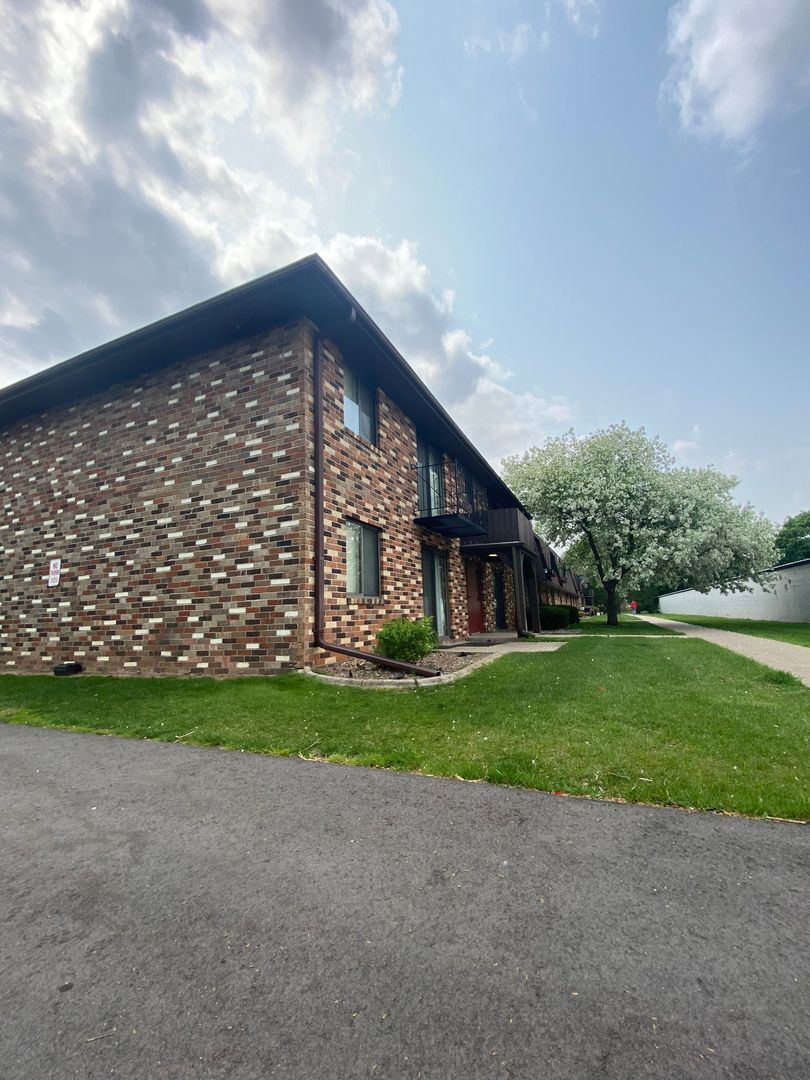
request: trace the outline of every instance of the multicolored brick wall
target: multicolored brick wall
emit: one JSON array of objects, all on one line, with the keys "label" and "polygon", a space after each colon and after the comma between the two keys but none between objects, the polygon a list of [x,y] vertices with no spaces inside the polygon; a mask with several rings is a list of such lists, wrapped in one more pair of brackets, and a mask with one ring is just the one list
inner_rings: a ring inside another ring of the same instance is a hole
[{"label": "multicolored brick wall", "polygon": [[[446,539],[413,523],[417,513],[416,428],[411,420],[382,390],[376,390],[377,436],[374,446],[343,425],[344,360],[334,343],[323,343],[324,419],[325,597],[325,637],[343,646],[361,649],[373,648],[376,632],[385,621],[402,616],[416,618],[423,614],[421,547],[423,543],[447,553],[450,630],[453,638],[464,638],[468,631],[465,566],[459,551],[459,541]],[[346,576],[346,519],[352,519],[380,530],[380,595],[374,598],[349,595]],[[310,662],[315,665],[340,661],[338,655],[312,649]],[[307,368],[311,370],[312,341]],[[314,398],[310,385],[310,406]]]},{"label": "multicolored brick wall", "polygon": [[[308,506],[308,450],[303,424],[305,324],[297,324],[179,363],[76,402],[18,422],[0,435],[0,670],[43,671],[58,661],[79,660],[90,672],[246,674],[294,668],[305,662],[302,627],[311,622],[310,561],[301,532],[302,507]],[[47,587],[49,560],[62,559],[59,584]]]},{"label": "multicolored brick wall", "polygon": [[552,606],[557,605],[575,606],[581,608],[585,605],[582,596],[573,590],[565,591],[561,588],[550,585],[541,581],[540,586],[540,599],[541,603]]},{"label": "multicolored brick wall", "polygon": [[[0,671],[46,671],[57,662],[77,659],[88,671],[127,674],[262,674],[340,659],[314,646],[314,518],[313,326],[305,320],[175,364],[42,414],[25,418],[0,433]],[[343,424],[343,361],[336,347],[325,343],[325,443],[326,637],[341,644],[368,649],[383,622],[399,615],[418,617],[423,611],[421,551],[422,543],[447,553],[450,634],[460,640],[468,631],[465,565],[458,543],[416,526],[416,431],[413,422],[380,390],[377,394],[378,439],[372,447]],[[345,522],[349,517],[380,529],[381,596],[364,598],[347,594]],[[492,568],[484,558],[484,608],[487,630],[496,627]],[[507,618],[515,625],[511,572],[506,569]],[[62,560],[58,585],[48,587],[50,560]]]},{"label": "multicolored brick wall", "polygon": [[475,560],[483,566],[483,605],[485,632],[494,632],[497,628],[495,586],[495,571],[497,567],[503,573],[505,629],[514,631],[516,627],[516,614],[513,573],[510,567],[500,560],[493,560],[486,558]]},{"label": "multicolored brick wall", "polygon": [[516,630],[517,626],[516,605],[513,574],[511,568],[504,568],[504,589],[505,593],[506,627],[510,630]]}]

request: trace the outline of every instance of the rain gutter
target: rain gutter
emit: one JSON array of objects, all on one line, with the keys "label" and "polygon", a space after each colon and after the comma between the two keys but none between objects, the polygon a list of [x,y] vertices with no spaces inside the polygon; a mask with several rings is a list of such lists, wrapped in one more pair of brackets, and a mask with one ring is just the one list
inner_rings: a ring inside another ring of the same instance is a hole
[{"label": "rain gutter", "polygon": [[[315,569],[315,630],[314,645],[318,648],[357,659],[368,661],[393,670],[417,676],[432,677],[441,674],[438,670],[395,660],[328,641],[325,632],[325,582],[324,461],[323,366],[321,332],[315,331],[313,347],[314,405]],[[349,318],[354,321],[356,310],[352,307]]]}]

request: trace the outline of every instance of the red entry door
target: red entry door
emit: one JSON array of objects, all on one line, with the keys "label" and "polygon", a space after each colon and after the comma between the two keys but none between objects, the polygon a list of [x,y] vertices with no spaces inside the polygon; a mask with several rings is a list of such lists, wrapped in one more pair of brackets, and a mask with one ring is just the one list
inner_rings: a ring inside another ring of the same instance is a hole
[{"label": "red entry door", "polygon": [[469,633],[484,633],[484,623],[482,590],[482,572],[480,567],[468,562],[466,572],[468,615],[468,627]]}]

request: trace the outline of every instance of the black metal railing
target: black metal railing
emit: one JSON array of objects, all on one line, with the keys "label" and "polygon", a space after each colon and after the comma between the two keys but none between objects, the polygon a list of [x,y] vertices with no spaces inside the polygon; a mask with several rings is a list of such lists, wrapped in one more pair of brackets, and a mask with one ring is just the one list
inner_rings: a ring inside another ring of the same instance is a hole
[{"label": "black metal railing", "polygon": [[417,478],[417,507],[416,522],[438,531],[454,535],[476,535],[486,531],[487,502],[486,493],[459,461],[445,459],[441,462],[415,466]]}]

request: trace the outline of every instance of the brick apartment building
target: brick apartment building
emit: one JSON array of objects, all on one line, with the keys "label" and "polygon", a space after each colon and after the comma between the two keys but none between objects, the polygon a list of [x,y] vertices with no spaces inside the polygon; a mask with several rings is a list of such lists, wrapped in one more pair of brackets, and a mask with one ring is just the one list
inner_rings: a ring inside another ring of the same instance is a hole
[{"label": "brick apartment building", "polygon": [[533,533],[527,512],[321,259],[313,256],[34,375],[0,393],[0,670],[43,672],[59,661],[78,660],[89,672],[261,674],[329,662],[336,648],[370,649],[380,624],[395,616],[430,614],[446,640],[499,629],[539,629],[539,602],[580,602],[580,584]]}]

